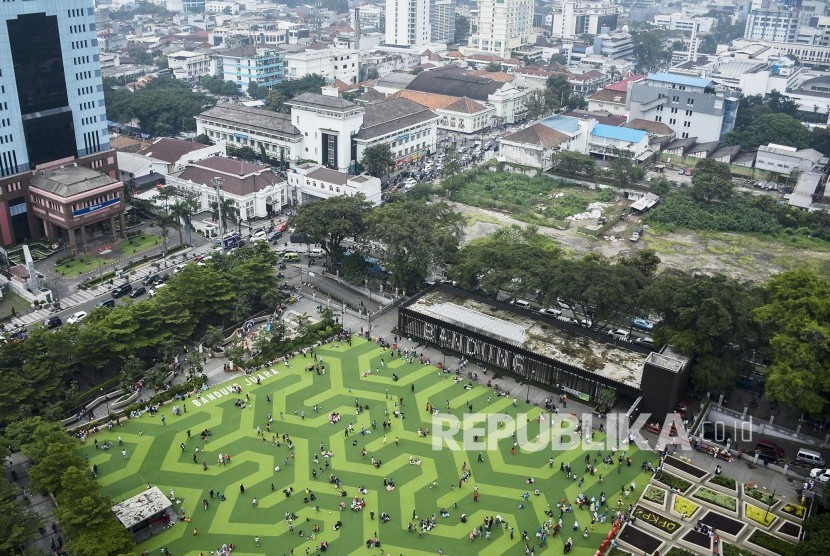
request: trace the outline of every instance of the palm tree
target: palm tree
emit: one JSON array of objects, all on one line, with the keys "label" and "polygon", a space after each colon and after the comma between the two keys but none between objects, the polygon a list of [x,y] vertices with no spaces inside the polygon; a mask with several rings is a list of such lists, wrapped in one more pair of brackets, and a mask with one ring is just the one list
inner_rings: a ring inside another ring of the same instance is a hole
[{"label": "palm tree", "polygon": [[167,251],[167,233],[170,227],[175,226],[176,223],[172,216],[166,212],[157,216],[156,220],[156,224],[161,230],[163,238],[163,252],[166,257]]},{"label": "palm tree", "polygon": [[181,200],[177,200],[170,208],[170,215],[174,218],[178,225],[176,226],[179,232],[180,238],[180,243],[184,244],[182,227],[187,230],[187,245],[192,245],[191,228],[191,219],[197,210],[197,203],[194,197],[188,197]]},{"label": "palm tree", "polygon": [[[238,222],[238,211],[235,202],[228,198],[220,197],[222,221],[221,226],[223,230],[227,230],[227,222],[229,221],[235,224]],[[212,217],[214,220],[218,220],[219,206],[216,201],[211,204]]]}]

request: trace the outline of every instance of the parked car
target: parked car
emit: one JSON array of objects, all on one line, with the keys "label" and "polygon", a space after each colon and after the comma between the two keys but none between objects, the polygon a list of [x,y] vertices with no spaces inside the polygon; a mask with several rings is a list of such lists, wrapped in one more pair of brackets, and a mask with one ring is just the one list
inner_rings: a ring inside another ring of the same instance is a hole
[{"label": "parked car", "polygon": [[144,286],[151,286],[162,281],[158,274],[151,274],[144,278],[142,282]]},{"label": "parked car", "polygon": [[111,294],[113,298],[118,298],[123,296],[127,294],[132,290],[132,286],[128,283],[122,284],[117,286],[113,289]]},{"label": "parked car", "polygon": [[174,274],[176,274],[185,268],[186,264],[187,263],[182,263],[180,264],[175,266],[172,272]]},{"label": "parked car", "polygon": [[647,319],[643,318],[633,318],[632,321],[633,326],[640,329],[645,330],[651,330],[654,328],[654,324]]},{"label": "parked car", "polygon": [[639,337],[634,339],[634,342],[640,345],[653,348],[655,344],[653,339],[649,337],[643,337],[641,338]]},{"label": "parked car", "polygon": [[626,330],[622,329],[614,329],[608,331],[608,335],[620,340],[629,340],[630,336],[630,332]]},{"label": "parked car", "polygon": [[134,299],[143,295],[147,292],[146,288],[142,286],[141,286],[137,288],[130,292],[129,297]]},{"label": "parked car", "polygon": [[267,234],[264,230],[260,230],[252,235],[251,237],[251,241],[268,241]]},{"label": "parked car", "polygon": [[148,297],[151,298],[155,297],[157,294],[159,289],[166,286],[166,284],[162,283],[151,289],[148,293]]},{"label": "parked car", "polygon": [[116,306],[115,300],[113,299],[107,299],[101,301],[96,304],[96,308],[111,308]]},{"label": "parked car", "polygon": [[44,322],[44,326],[48,329],[53,329],[57,328],[63,324],[61,318],[56,315],[47,318]]},{"label": "parked car", "polygon": [[815,468],[810,471],[810,478],[817,480],[822,483],[827,483],[830,479],[830,469]]},{"label": "parked car", "polygon": [[562,315],[562,311],[558,309],[548,307],[550,308],[542,308],[540,312],[551,315],[558,316]]},{"label": "parked car", "polygon": [[67,320],[67,324],[73,324],[77,323],[86,318],[87,314],[85,311],[79,311],[69,316]]}]

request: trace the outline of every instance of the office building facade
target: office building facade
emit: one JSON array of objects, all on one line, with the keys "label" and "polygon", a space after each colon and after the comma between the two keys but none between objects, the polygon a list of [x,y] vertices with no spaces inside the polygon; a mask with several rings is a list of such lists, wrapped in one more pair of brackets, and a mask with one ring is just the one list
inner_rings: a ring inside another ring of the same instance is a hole
[{"label": "office building facade", "polygon": [[385,41],[386,45],[403,47],[418,46],[432,42],[430,11],[432,0],[386,0],[385,23]]},{"label": "office building facade", "polygon": [[469,49],[490,53],[503,58],[510,58],[513,50],[523,45],[534,43],[536,38],[532,31],[534,11],[534,4],[532,0],[480,0],[479,5],[476,31],[469,41]]}]

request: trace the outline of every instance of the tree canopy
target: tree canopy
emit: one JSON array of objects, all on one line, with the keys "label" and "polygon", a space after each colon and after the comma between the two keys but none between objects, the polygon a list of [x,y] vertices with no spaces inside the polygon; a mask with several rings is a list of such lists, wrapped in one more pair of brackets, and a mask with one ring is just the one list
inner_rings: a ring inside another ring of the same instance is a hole
[{"label": "tree canopy", "polygon": [[766,302],[755,310],[755,317],[767,333],[773,360],[766,372],[766,394],[791,406],[816,416],[820,415],[826,406],[830,392],[830,283],[810,271],[798,270],[775,275],[766,287]]},{"label": "tree canopy", "polygon": [[362,168],[369,174],[376,177],[381,177],[387,174],[394,164],[394,160],[390,145],[387,143],[380,143],[366,148],[360,161]]},{"label": "tree canopy", "polygon": [[728,164],[709,158],[705,158],[697,164],[692,180],[691,194],[698,201],[710,202],[714,200],[719,200],[723,201],[728,199],[734,194],[734,187],[732,182],[730,169]]},{"label": "tree canopy", "polygon": [[319,243],[328,256],[332,265],[342,257],[342,241],[348,238],[357,238],[363,235],[367,229],[365,217],[372,205],[362,195],[350,196],[343,196],[333,197],[315,202],[303,203],[299,208],[297,214],[292,220],[297,232],[310,237],[314,242]]},{"label": "tree canopy", "polygon": [[753,149],[765,144],[772,143],[780,144],[802,149],[810,147],[811,143],[811,132],[793,116],[779,112],[759,114],[742,130],[734,130],[727,135],[726,144],[739,145],[748,149]]}]

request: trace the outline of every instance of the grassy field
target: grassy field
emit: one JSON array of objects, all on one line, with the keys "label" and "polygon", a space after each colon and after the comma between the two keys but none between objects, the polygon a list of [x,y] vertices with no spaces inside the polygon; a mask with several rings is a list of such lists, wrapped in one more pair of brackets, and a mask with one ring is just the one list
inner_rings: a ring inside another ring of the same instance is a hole
[{"label": "grassy field", "polygon": [[104,255],[79,255],[54,267],[54,272],[64,277],[74,277],[97,270],[102,266],[157,245],[161,242],[161,237],[153,234],[143,234],[143,235],[121,241],[113,246],[112,251]]},{"label": "grassy field", "polygon": [[522,174],[482,172],[472,172],[459,190],[453,193],[452,199],[457,202],[488,209],[502,211],[517,219],[533,224],[542,225],[551,225],[561,222],[564,218],[584,212],[590,203],[600,201],[610,202],[614,200],[615,194],[609,190],[592,190],[579,186],[568,186],[560,179],[554,179],[548,176],[529,177]]},{"label": "grassy field", "polygon": [[[118,501],[143,491],[149,482],[167,493],[172,489],[191,522],[178,523],[138,546],[153,553],[166,546],[175,556],[204,554],[233,542],[236,554],[295,554],[314,553],[322,541],[329,542],[329,554],[438,554],[524,554],[523,530],[538,554],[561,554],[568,535],[574,537],[574,556],[592,556],[609,530],[611,519],[589,531],[587,539],[571,529],[576,517],[581,529],[590,525],[590,512],[578,509],[564,515],[563,531],[541,548],[535,534],[550,508],[558,520],[557,504],[563,497],[572,503],[581,492],[589,498],[607,492],[611,518],[623,485],[636,481],[637,490],[624,505],[635,502],[648,480],[639,467],[646,457],[655,460],[654,454],[631,448],[632,465],[603,464],[600,456],[596,476],[585,475],[585,452],[577,448],[567,451],[533,450],[542,409],[496,395],[482,385],[465,389],[466,380],[455,384],[452,376],[429,366],[393,358],[373,343],[354,338],[352,345],[327,345],[316,350],[329,371],[322,376],[306,370],[312,359],[300,357],[259,374],[261,385],[241,375],[236,379],[243,393],[232,393],[229,383],[203,393],[200,400],[186,400],[187,413],[174,417],[169,406],[154,416],[148,414],[96,435],[98,441],[123,439],[129,458],[124,460],[118,446],[108,451],[94,449],[91,437],[81,451],[97,466],[104,491]],[[474,411],[529,415],[518,419],[530,439],[511,455],[512,438],[500,439],[497,449],[487,451],[433,450],[431,437],[418,436],[417,430],[434,427],[425,407],[428,401],[444,412],[448,403],[458,415],[472,404]],[[488,516],[501,515],[516,532],[512,541],[505,527],[495,527],[491,539],[468,540],[470,532]],[[422,537],[406,529],[414,513],[422,519],[435,515],[438,525]],[[560,472],[560,464],[569,462],[584,485]],[[358,512],[348,509],[354,496],[365,498],[367,508]],[[282,440],[276,448],[271,436],[291,435],[293,451]],[[328,475],[339,476],[347,496],[341,497]],[[383,546],[367,551],[366,541],[376,533]],[[461,488],[457,486],[464,464],[473,474]],[[293,533],[289,532],[285,512],[297,514]],[[210,488],[226,494],[225,502],[209,498]],[[403,398],[403,418],[394,417],[397,399]],[[219,466],[217,454],[230,454],[232,463]],[[337,411],[343,416],[338,424],[329,423],[329,413]],[[306,487],[316,494],[316,501],[304,504]],[[382,430],[386,410],[390,413],[391,431]],[[234,406],[235,399],[251,398],[245,409]],[[382,525],[377,519],[383,510],[392,520]],[[334,453],[330,459],[321,457],[321,445]],[[204,428],[213,432],[204,442],[198,435]],[[395,490],[384,489],[384,479],[394,480]],[[372,456],[384,462],[378,469],[370,464]],[[270,432],[265,432],[268,415],[274,416]],[[356,415],[356,403],[370,408]],[[351,423],[356,431],[347,436],[344,429]],[[410,457],[420,458],[421,465],[410,465]],[[314,525],[321,527],[314,539],[310,538]],[[440,517],[441,507],[449,511],[449,517]],[[466,523],[459,522],[462,512],[470,518]],[[333,529],[337,520],[343,521],[339,532]],[[480,498],[472,500],[476,484]],[[284,494],[286,488],[294,488],[291,497]],[[256,427],[261,426],[264,436],[257,436]],[[204,509],[202,500],[209,499],[209,509]]]}]

